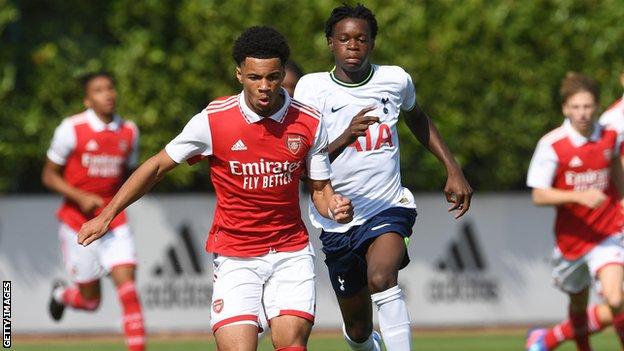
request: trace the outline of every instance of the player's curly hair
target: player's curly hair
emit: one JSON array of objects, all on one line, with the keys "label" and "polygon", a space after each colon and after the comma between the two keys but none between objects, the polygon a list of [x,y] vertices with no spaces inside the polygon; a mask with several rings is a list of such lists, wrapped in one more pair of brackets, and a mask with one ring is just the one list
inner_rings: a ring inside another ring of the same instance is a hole
[{"label": "player's curly hair", "polygon": [[239,66],[244,62],[245,58],[250,57],[263,59],[268,58],[279,58],[283,66],[288,59],[290,54],[290,50],[287,42],[284,36],[279,32],[273,28],[266,26],[254,26],[245,30],[236,40],[233,47],[233,57],[235,61]]},{"label": "player's curly hair", "polygon": [[104,77],[110,80],[113,84],[114,85],[115,84],[115,80],[111,73],[110,73],[106,71],[98,71],[94,72],[90,72],[83,75],[79,77],[79,81],[85,95],[87,93],[87,89],[90,82],[96,78],[100,77]]},{"label": "player's curly hair", "polygon": [[359,3],[354,7],[344,3],[342,5],[333,9],[332,12],[325,25],[325,34],[327,38],[332,36],[335,24],[346,18],[354,18],[363,19],[368,22],[372,39],[375,39],[378,31],[378,25],[375,16],[370,9]]},{"label": "player's curly hair", "polygon": [[588,92],[593,95],[596,102],[599,102],[600,90],[598,83],[593,79],[583,74],[575,72],[568,72],[565,77],[561,82],[560,93],[562,100],[565,103],[569,97],[577,93],[582,92]]}]

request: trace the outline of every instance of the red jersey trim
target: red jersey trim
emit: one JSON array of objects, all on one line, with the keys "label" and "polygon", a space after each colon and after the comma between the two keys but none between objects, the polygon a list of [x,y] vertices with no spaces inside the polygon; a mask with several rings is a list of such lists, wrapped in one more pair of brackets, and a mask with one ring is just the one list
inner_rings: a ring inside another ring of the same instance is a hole
[{"label": "red jersey trim", "polygon": [[303,104],[295,100],[292,100],[291,103],[292,106],[299,111],[304,112],[308,115],[320,120],[321,118],[321,113],[317,110],[310,106],[306,105]]},{"label": "red jersey trim", "polygon": [[226,104],[217,106],[209,106],[205,109],[209,114],[214,113],[212,114],[228,110],[238,105],[238,101],[235,100]]},{"label": "red jersey trim", "polygon": [[218,99],[213,101],[208,104],[207,108],[214,107],[214,108],[218,108],[222,106],[230,103],[235,100],[237,100],[238,95],[232,95],[234,96],[224,97],[222,101]]},{"label": "red jersey trim", "polygon": [[299,317],[307,320],[313,323],[314,323],[315,319],[315,316],[307,312],[302,311],[298,310],[287,309],[283,310],[280,310],[278,317],[279,316],[287,315]]}]

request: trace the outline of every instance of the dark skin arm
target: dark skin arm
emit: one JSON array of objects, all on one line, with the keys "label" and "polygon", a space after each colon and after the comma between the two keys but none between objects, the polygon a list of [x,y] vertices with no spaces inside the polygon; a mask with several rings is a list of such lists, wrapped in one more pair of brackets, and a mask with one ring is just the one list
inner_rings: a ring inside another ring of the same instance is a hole
[{"label": "dark skin arm", "polygon": [[354,117],[345,131],[337,138],[329,144],[329,154],[330,162],[333,162],[342,152],[346,148],[361,136],[365,136],[368,128],[371,125],[379,122],[379,118],[375,116],[367,116],[365,115],[376,108],[374,106],[370,106],[363,109]]},{"label": "dark skin arm", "polygon": [[454,158],[451,152],[428,115],[416,104],[412,110],[405,112],[405,120],[408,127],[421,144],[427,148],[444,165],[447,175],[447,179],[444,191],[447,202],[451,203],[448,212],[457,211],[455,218],[463,216],[469,209],[473,192],[471,187],[465,178],[461,168]]},{"label": "dark skin arm", "polygon": [[[447,172],[447,180],[444,191],[447,202],[451,203],[448,212],[457,211],[455,218],[463,216],[469,210],[473,191],[463,174],[461,168],[454,158],[451,152],[428,115],[416,104],[412,110],[405,112],[406,123],[418,141],[440,160]],[[329,155],[332,162],[339,156],[341,152],[359,137],[364,136],[369,126],[380,121],[377,116],[367,116],[366,114],[375,109],[374,105],[361,110],[353,119],[345,131],[329,144]]]},{"label": "dark skin arm", "polygon": [[69,200],[77,204],[82,212],[87,215],[104,205],[104,200],[99,196],[95,194],[86,192],[70,185],[64,179],[62,174],[64,166],[55,163],[48,159],[46,159],[42,173],[41,179],[44,186],[53,191],[63,196]]}]

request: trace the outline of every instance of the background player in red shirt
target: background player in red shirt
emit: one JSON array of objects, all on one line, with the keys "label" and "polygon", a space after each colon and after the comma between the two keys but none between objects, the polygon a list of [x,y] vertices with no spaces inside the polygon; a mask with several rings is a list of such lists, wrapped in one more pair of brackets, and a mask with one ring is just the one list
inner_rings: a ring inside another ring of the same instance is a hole
[{"label": "background player in red shirt", "polygon": [[134,241],[123,212],[113,219],[102,241],[92,247],[82,247],[77,242],[77,232],[84,223],[95,216],[112,197],[118,189],[130,168],[135,166],[138,158],[138,130],[134,123],[122,120],[115,112],[116,93],[112,76],[104,72],[98,72],[83,77],[84,103],[87,110],[79,114],[66,118],[56,129],[42,174],[42,181],[45,186],[64,196],[64,201],[57,214],[61,222],[59,234],[66,267],[75,285],[67,288],[62,282],[54,283],[49,309],[52,318],[57,321],[61,319],[66,306],[81,310],[93,311],[99,307],[101,297],[99,280],[104,274],[109,273],[117,289],[123,313],[123,325],[129,351],[144,350],[145,338],[142,310],[135,287],[135,275],[136,257]]},{"label": "background player in red shirt", "polygon": [[[604,327],[605,309],[613,315],[613,324],[621,340],[624,341],[624,321],[622,291],[624,276],[624,247],[622,243],[622,228],[624,217],[620,201],[622,192],[622,168],[619,160],[620,146],[617,131],[601,127],[596,121],[599,96],[598,86],[591,78],[575,73],[569,73],[562,82],[561,93],[563,101],[562,110],[566,119],[562,126],[545,135],[538,144],[528,171],[527,184],[532,189],[534,204],[555,206],[557,211],[555,231],[557,245],[553,255],[553,277],[557,286],[570,296],[569,319],[550,329],[535,329],[528,334],[526,350],[537,351],[552,350],[565,340],[574,339],[578,350],[590,350],[589,334]],[[600,284],[600,292],[606,304],[586,312],[590,285],[596,279]]]},{"label": "background player in red shirt", "polygon": [[284,65],[290,53],[285,39],[280,33],[268,27],[250,27],[234,43],[233,55],[237,65],[236,74],[243,87],[241,94],[215,100],[189,121],[183,131],[160,152],[141,165],[130,177],[101,214],[83,226],[79,235],[79,242],[86,246],[104,234],[115,215],[144,194],[169,171],[185,160],[194,162],[207,157],[217,198],[217,204],[211,230],[206,243],[207,251],[214,253],[214,280],[211,322],[219,350],[253,350],[257,348],[258,319],[263,307],[271,324],[273,345],[279,350],[305,350],[313,322],[315,305],[313,251],[309,244],[307,231],[301,218],[299,203],[299,179],[305,167],[310,184],[312,199],[319,212],[340,222],[350,222],[353,212],[350,201],[334,193],[329,180],[329,163],[326,132],[318,111],[291,99],[281,86],[284,76]]}]

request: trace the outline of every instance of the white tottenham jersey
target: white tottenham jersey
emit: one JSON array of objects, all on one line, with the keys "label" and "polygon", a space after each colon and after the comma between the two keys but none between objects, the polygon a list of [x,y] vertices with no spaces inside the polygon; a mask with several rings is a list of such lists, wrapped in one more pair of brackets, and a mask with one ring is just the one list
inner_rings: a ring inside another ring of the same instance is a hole
[{"label": "white tottenham jersey", "polygon": [[352,201],[355,213],[353,221],[346,224],[339,224],[320,215],[313,204],[309,203],[310,219],[314,226],[333,232],[345,232],[353,226],[359,225],[380,212],[392,207],[401,207],[416,208],[411,191],[401,186],[399,148],[397,126],[400,110],[412,110],[416,101],[415,89],[409,74],[399,67],[373,65],[370,74],[361,84],[348,84],[338,81],[331,72],[314,73],[303,76],[297,84],[294,96],[296,100],[320,110],[331,142],[344,132],[355,115],[365,107],[372,106],[377,107],[366,115],[379,117],[380,122],[369,126],[367,135],[360,138],[341,153],[332,164],[331,182],[336,192],[345,196]]}]

